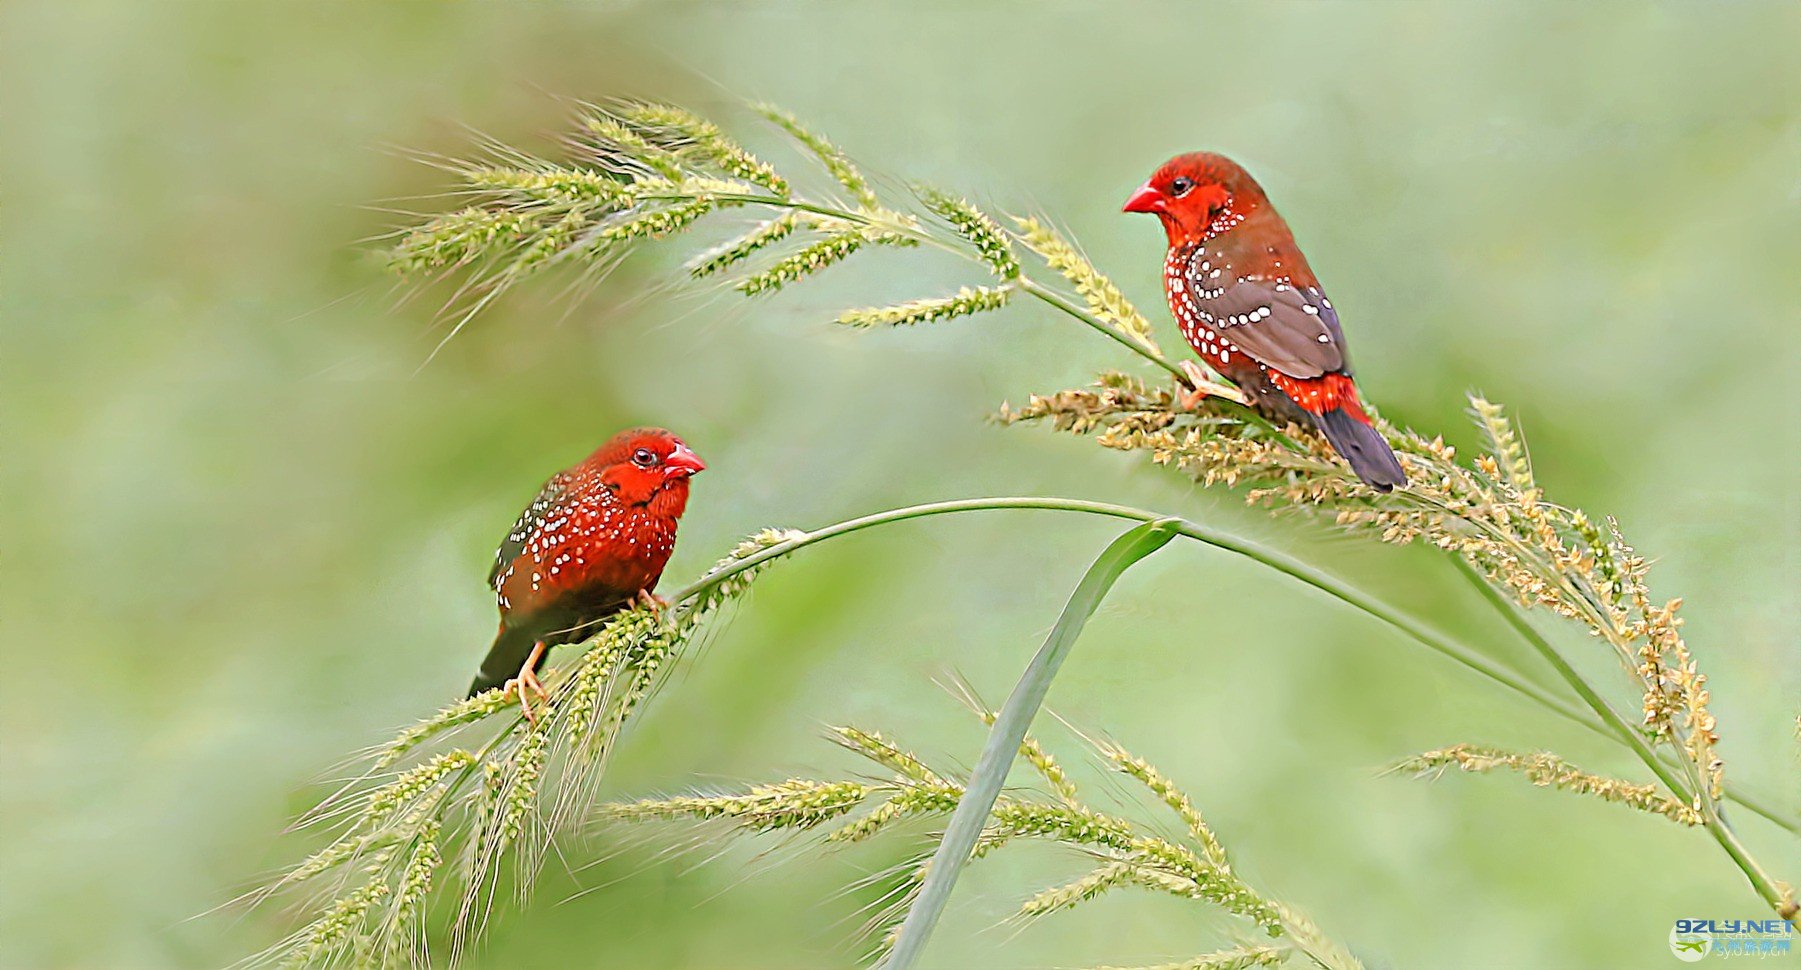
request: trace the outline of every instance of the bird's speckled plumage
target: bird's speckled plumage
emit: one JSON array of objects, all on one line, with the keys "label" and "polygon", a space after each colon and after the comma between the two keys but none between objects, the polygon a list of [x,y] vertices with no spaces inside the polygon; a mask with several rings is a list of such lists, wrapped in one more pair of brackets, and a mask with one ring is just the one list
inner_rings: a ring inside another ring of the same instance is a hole
[{"label": "bird's speckled plumage", "polygon": [[675,434],[655,428],[623,431],[582,462],[553,476],[518,518],[499,547],[488,579],[501,612],[500,631],[471,693],[500,685],[517,672],[536,643],[551,645],[577,640],[643,593],[653,592],[672,551],[679,521],[688,500],[690,476],[705,467]]},{"label": "bird's speckled plumage", "polygon": [[1167,300],[1184,338],[1212,368],[1238,385],[1252,405],[1276,418],[1316,425],[1364,481],[1382,490],[1406,483],[1405,472],[1360,405],[1337,313],[1285,224],[1255,180],[1237,164],[1212,152],[1178,156],[1166,164],[1127,202],[1127,211],[1156,213],[1165,228],[1169,243],[1163,273]]}]

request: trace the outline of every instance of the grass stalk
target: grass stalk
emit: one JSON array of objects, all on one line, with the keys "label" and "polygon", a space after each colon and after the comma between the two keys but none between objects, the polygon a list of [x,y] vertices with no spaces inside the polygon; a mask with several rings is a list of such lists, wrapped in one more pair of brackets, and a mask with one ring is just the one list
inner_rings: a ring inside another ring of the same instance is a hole
[{"label": "grass stalk", "polygon": [[1518,608],[1460,558],[1457,563],[1461,573],[1482,593],[1485,598],[1596,714],[1612,733],[1625,743],[1675,797],[1691,804],[1701,815],[1704,827],[1746,877],[1756,892],[1784,919],[1793,919],[1797,913],[1797,903],[1792,894],[1781,889],[1751,856],[1704,790],[1693,788],[1677,777],[1674,770],[1660,759],[1637,729],[1599,695],[1548,640],[1536,630]]}]

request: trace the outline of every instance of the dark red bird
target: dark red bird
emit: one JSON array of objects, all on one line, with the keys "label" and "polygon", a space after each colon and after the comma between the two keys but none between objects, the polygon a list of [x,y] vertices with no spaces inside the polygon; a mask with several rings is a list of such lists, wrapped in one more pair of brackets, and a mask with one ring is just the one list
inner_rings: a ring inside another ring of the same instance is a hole
[{"label": "dark red bird", "polygon": [[654,591],[673,548],[679,520],[688,501],[690,478],[706,466],[678,436],[657,427],[622,431],[580,463],[552,477],[518,519],[498,549],[488,583],[498,596],[500,630],[472,685],[470,695],[504,685],[518,690],[528,717],[533,717],[526,691],[546,696],[535,675],[549,647],[584,638],[602,621]]},{"label": "dark red bird", "polygon": [[[1168,240],[1164,278],[1167,300],[1186,341],[1215,370],[1235,383],[1253,406],[1275,418],[1316,426],[1362,481],[1382,492],[1407,483],[1406,475],[1388,444],[1371,425],[1354,385],[1338,317],[1284,222],[1254,179],[1238,164],[1216,153],[1191,153],[1172,158],[1127,200],[1123,211],[1153,213],[1162,221]],[[1186,360],[1182,366],[1198,389],[1183,401],[1192,408],[1211,386],[1198,366]]]}]

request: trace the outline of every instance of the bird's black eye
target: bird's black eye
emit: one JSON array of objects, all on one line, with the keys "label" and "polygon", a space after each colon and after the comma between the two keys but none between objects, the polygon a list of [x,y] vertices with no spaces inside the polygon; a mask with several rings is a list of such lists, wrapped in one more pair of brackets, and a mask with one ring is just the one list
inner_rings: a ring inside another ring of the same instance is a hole
[{"label": "bird's black eye", "polygon": [[632,458],[633,463],[641,467],[647,468],[652,466],[657,462],[657,457],[650,449],[644,448],[639,448],[633,453]]},{"label": "bird's black eye", "polygon": [[1195,184],[1193,180],[1185,176],[1181,176],[1174,179],[1170,184],[1170,191],[1176,197],[1180,197],[1184,196],[1193,189]]}]

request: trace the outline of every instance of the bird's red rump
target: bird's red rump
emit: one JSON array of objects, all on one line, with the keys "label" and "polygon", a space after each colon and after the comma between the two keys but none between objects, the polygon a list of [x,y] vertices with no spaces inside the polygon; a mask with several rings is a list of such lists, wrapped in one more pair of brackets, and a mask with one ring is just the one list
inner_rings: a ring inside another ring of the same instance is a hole
[{"label": "bird's red rump", "polygon": [[1342,408],[1353,417],[1368,425],[1369,419],[1361,407],[1353,379],[1346,375],[1329,374],[1313,379],[1296,379],[1274,370],[1265,368],[1272,382],[1306,411],[1317,415]]}]

